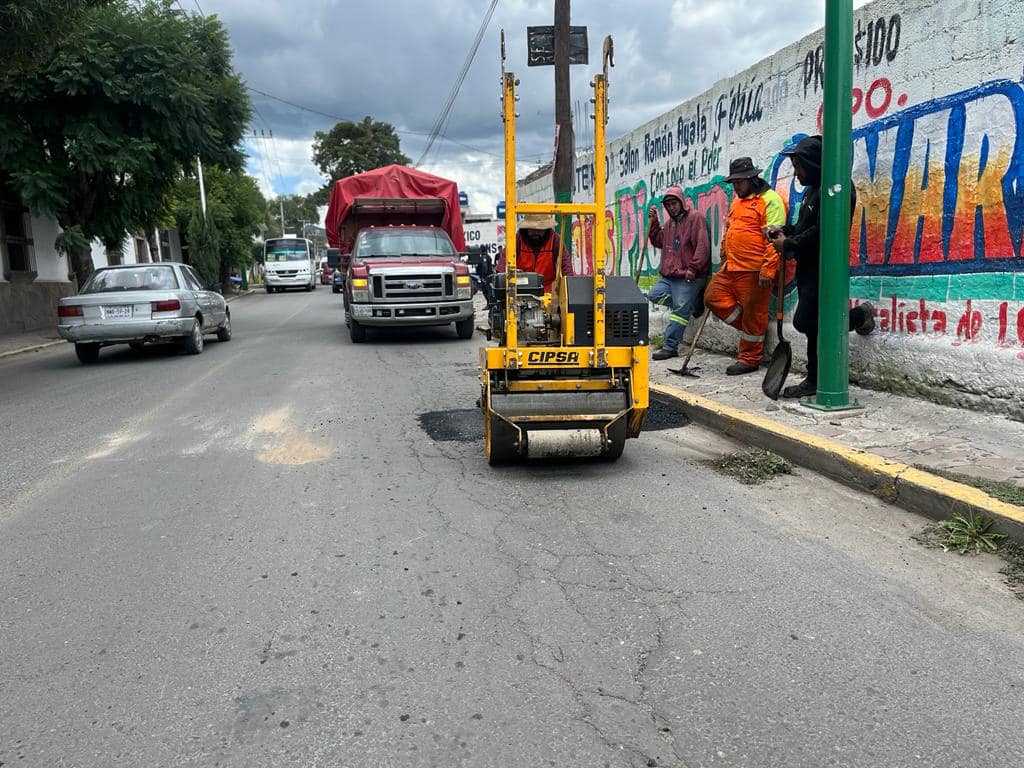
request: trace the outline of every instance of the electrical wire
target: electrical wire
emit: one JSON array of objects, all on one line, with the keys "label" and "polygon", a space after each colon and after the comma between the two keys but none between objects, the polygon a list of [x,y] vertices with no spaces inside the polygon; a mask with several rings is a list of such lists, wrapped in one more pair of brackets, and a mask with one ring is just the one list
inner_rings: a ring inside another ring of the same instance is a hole
[{"label": "electrical wire", "polygon": [[468,55],[448,97],[432,129],[426,145],[415,166],[420,166],[428,155],[436,139],[444,130],[457,97],[466,76],[471,66],[498,2],[498,0],[492,0],[484,16]]}]

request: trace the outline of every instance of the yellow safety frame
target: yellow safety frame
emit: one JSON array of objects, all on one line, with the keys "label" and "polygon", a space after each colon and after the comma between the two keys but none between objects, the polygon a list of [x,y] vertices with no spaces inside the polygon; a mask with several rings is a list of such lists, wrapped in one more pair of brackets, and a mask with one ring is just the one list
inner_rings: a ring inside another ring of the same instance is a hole
[{"label": "yellow safety frame", "polygon": [[[514,73],[504,72],[503,77],[503,115],[505,160],[506,294],[506,360],[515,368],[522,354],[518,344],[515,308],[517,301],[517,272],[516,233],[517,217],[521,214],[593,216],[595,222],[594,233],[604,233],[606,228],[605,177],[606,172],[605,133],[607,118],[607,74],[596,74],[594,80],[595,159],[594,203],[518,203],[516,196],[515,130],[516,78]],[[587,367],[604,368],[609,366],[608,351],[605,346],[606,336],[605,298],[606,294],[606,266],[605,237],[594,236],[594,328],[592,354],[587,355]]]}]

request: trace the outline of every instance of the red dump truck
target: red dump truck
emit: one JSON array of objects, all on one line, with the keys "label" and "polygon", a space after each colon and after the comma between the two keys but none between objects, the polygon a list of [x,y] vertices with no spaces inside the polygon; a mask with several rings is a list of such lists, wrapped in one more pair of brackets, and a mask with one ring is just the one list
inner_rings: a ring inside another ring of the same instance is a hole
[{"label": "red dump truck", "polygon": [[460,339],[472,338],[475,324],[469,266],[461,258],[465,248],[457,185],[451,181],[404,166],[392,165],[333,182],[325,225],[330,246],[340,250],[340,269],[345,276],[344,287],[345,320],[352,342],[365,342],[369,327],[454,325]]}]

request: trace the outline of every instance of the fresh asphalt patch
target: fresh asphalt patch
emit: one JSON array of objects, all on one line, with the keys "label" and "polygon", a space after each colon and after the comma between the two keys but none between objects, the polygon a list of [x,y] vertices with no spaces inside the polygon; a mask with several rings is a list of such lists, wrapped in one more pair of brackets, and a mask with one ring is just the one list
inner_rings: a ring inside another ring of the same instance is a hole
[{"label": "fresh asphalt patch", "polygon": [[[482,441],[484,436],[482,412],[477,408],[427,412],[419,416],[420,427],[434,440],[440,442],[465,442]],[[683,413],[657,401],[652,400],[644,422],[643,432],[653,432],[684,427],[690,425],[690,419]]]}]

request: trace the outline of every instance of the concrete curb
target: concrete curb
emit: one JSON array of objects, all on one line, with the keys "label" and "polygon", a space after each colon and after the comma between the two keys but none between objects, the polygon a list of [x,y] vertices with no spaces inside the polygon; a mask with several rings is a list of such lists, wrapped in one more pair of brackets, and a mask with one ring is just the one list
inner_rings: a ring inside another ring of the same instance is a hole
[{"label": "concrete curb", "polygon": [[257,290],[251,288],[246,291],[242,293],[238,294],[234,294],[228,297],[224,297],[226,303],[230,303],[241,298],[254,294]]},{"label": "concrete curb", "polygon": [[34,345],[28,346],[5,352],[0,352],[0,359],[22,354],[39,351],[49,347],[67,343],[67,342],[61,339]]},{"label": "concrete curb", "polygon": [[748,444],[773,451],[802,466],[830,477],[853,488],[867,491],[888,502],[935,520],[949,519],[953,514],[983,515],[995,521],[997,528],[1018,543],[1024,543],[1024,508],[997,500],[981,490],[824,438],[816,436],[745,411],[720,404],[712,400],[668,386],[651,384],[651,395],[661,402],[680,409],[695,421]]}]

